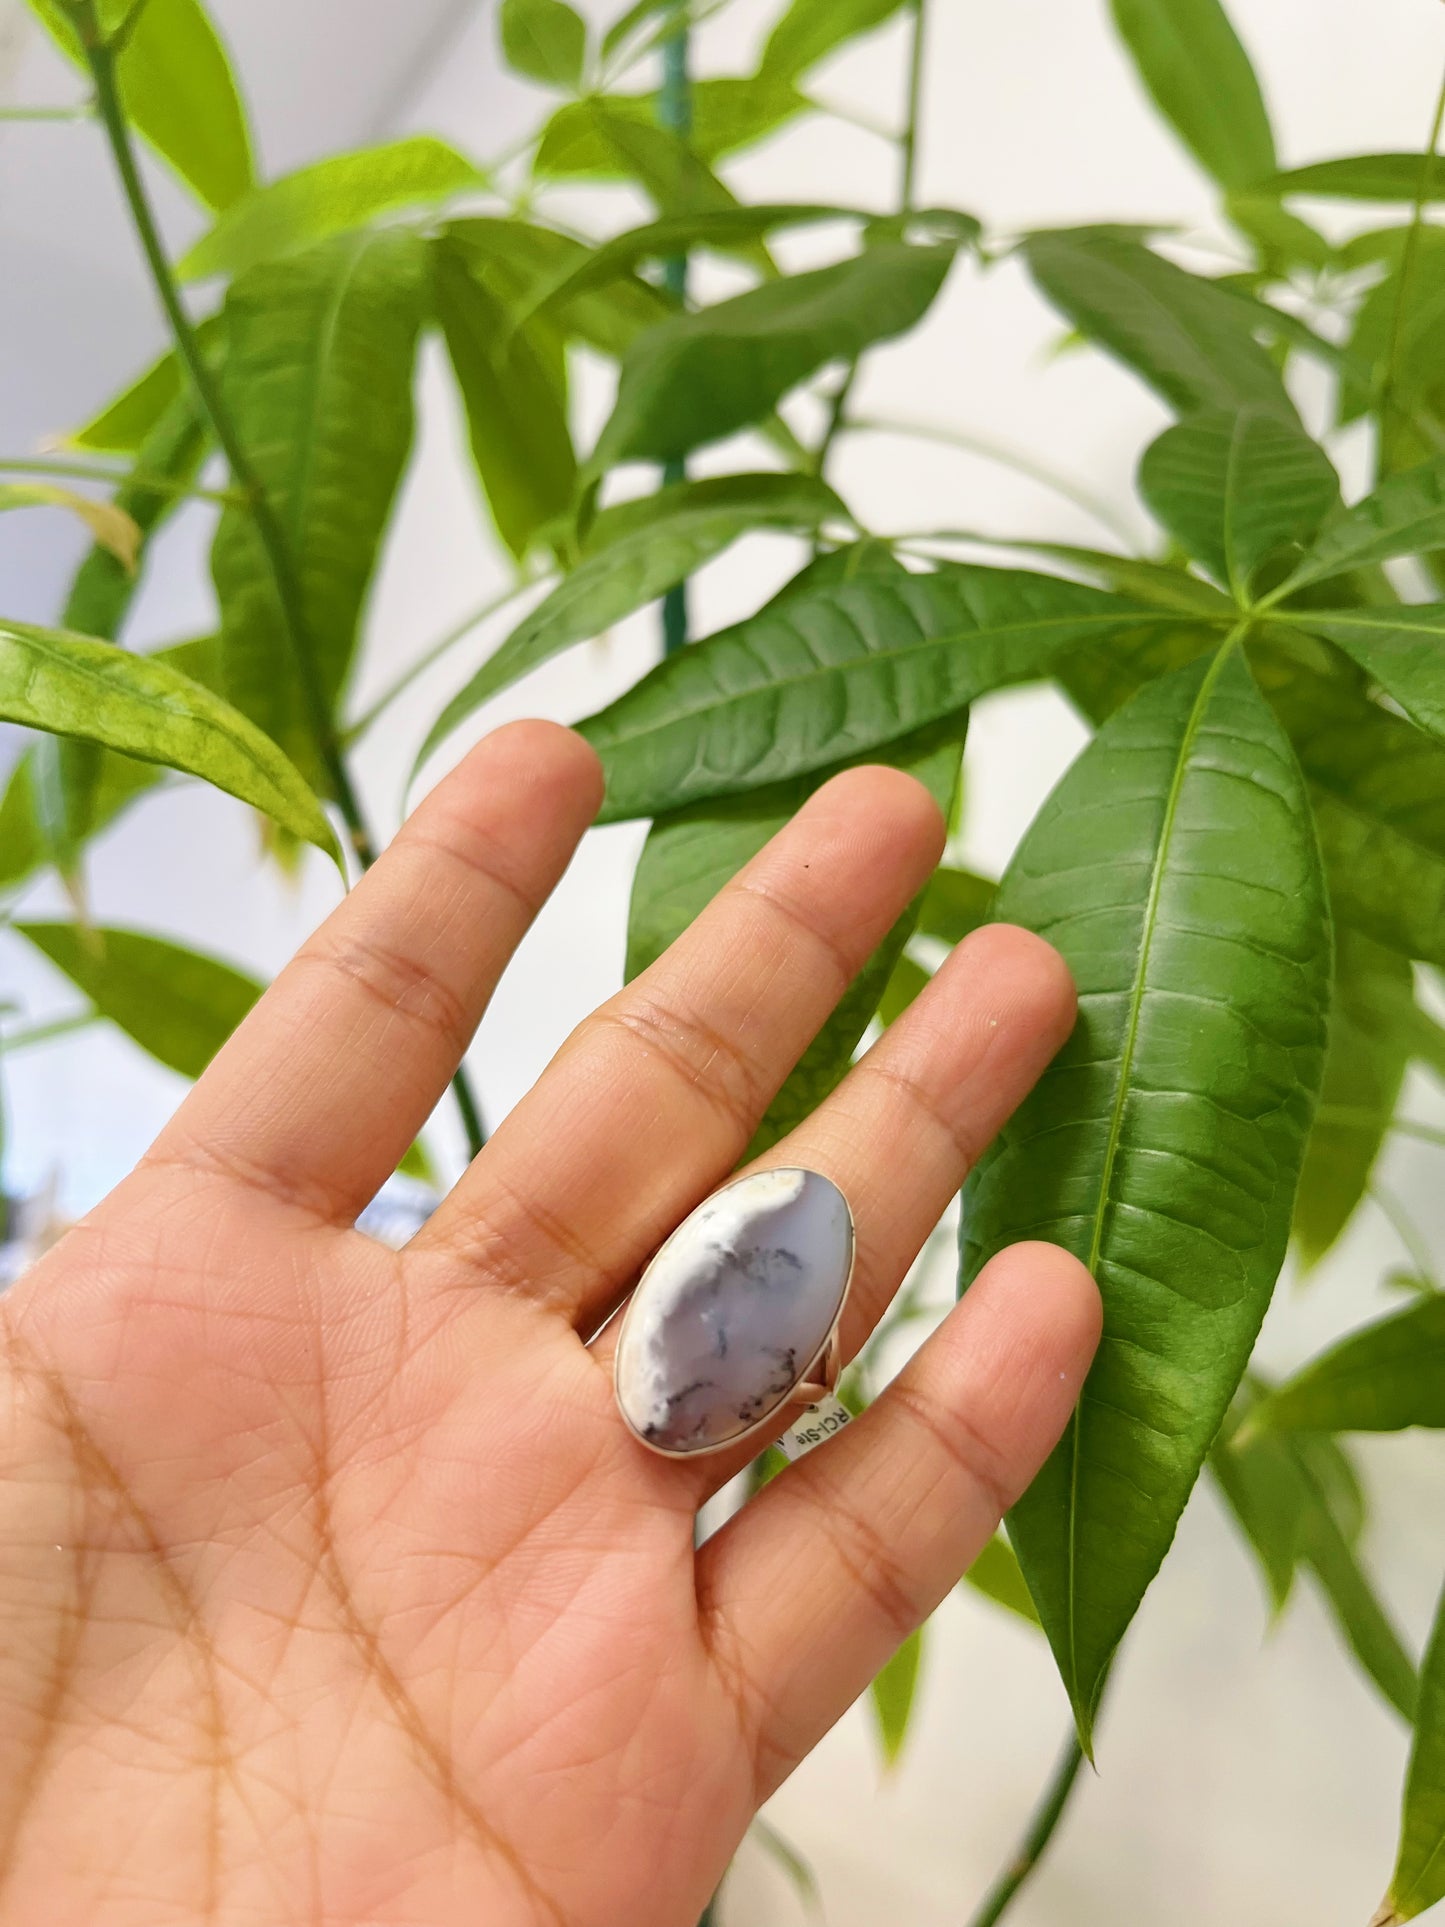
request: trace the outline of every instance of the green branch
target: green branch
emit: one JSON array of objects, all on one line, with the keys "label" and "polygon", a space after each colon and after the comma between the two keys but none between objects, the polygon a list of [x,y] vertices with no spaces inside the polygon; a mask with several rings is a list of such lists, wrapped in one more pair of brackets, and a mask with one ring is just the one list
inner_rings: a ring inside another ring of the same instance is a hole
[{"label": "green branch", "polygon": [[[295,665],[311,731],[359,863],[364,870],[374,863],[378,852],[344,761],[340,740],[316,668],[307,633],[299,578],[283,527],[242,442],[183,303],[140,174],[116,79],[116,45],[100,29],[96,0],[62,0],[73,21],[94,86],[96,102],[131,217],[178,354],[199,405],[246,498],[273,580],[286,638]],[[463,1066],[451,1080],[472,1157],[479,1152],[485,1139],[479,1110]],[[132,26],[146,0],[139,0],[120,32]]]},{"label": "green branch", "polygon": [[1000,1875],[972,1918],[969,1927],[994,1927],[1038,1865],[1065,1811],[1083,1761],[1083,1755],[1076,1736],[1071,1735],[1027,1830],[1012,1860]]},{"label": "green branch", "polygon": [[138,467],[119,468],[75,458],[28,457],[0,459],[0,474],[36,475],[89,481],[113,488],[134,487],[172,496],[199,499],[228,505],[247,506],[250,499],[238,489],[208,489]]},{"label": "green branch", "polygon": [[[678,24],[663,44],[664,78],[657,102],[657,118],[660,125],[686,143],[692,131],[692,109],[689,67],[689,35],[686,4],[684,0],[674,8]],[[662,606],[663,653],[670,655],[686,645],[688,638],[687,580],[666,591]],[[687,257],[686,252],[663,259],[663,284],[681,308],[687,302]],[[669,459],[662,469],[663,486],[685,480],[686,466],[683,457]]]}]

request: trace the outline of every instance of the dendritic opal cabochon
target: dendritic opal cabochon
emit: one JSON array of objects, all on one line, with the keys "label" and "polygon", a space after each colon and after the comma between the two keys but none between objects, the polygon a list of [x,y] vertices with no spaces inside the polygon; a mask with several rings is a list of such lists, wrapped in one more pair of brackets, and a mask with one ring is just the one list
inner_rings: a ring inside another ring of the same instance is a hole
[{"label": "dendritic opal cabochon", "polygon": [[737,1438],[781,1407],[819,1358],[840,1312],[853,1263],[853,1225],[848,1203],[839,1188],[818,1172],[777,1168],[736,1179],[705,1200],[675,1231],[645,1270],[623,1318],[615,1361],[616,1396],[622,1414],[638,1436],[661,1451],[681,1454],[711,1449]]}]

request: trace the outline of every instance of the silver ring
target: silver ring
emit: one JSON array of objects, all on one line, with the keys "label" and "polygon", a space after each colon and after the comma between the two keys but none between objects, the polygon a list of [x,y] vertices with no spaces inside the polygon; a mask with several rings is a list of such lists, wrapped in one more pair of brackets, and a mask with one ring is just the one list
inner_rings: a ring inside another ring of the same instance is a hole
[{"label": "silver ring", "polygon": [[779,1167],[743,1175],[717,1190],[685,1218],[649,1262],[622,1316],[614,1362],[614,1391],[621,1417],[642,1445],[667,1458],[693,1458],[728,1449],[765,1430],[790,1406],[811,1404],[834,1389],[841,1363],[839,1328],[854,1270],[855,1224],[846,1196],[829,1177],[801,1167]]}]

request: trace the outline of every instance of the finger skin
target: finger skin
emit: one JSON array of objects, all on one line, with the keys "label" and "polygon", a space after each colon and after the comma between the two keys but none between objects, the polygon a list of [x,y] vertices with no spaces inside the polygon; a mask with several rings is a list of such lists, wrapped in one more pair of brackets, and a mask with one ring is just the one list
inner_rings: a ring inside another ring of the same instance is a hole
[{"label": "finger skin", "polygon": [[153,1147],[148,1162],[189,1161],[279,1193],[321,1218],[345,1222],[367,1203],[397,1164],[446,1087],[518,942],[558,880],[601,802],[602,782],[597,756],[573,731],[531,720],[506,726],[483,740],[423,802],[380,860],[298,953],[226,1046]]},{"label": "finger skin", "polygon": [[863,1690],[902,1640],[930,1614],[983,1548],[1007,1508],[1022,1494],[1067,1424],[1099,1336],[1099,1293],[1083,1264],[1056,1246],[1032,1243],[1011,1247],[990,1261],[958,1306],[863,1417],[777,1478],[698,1553],[698,1597],[703,1634],[732,1686],[755,1749],[759,1800],[766,1798]]},{"label": "finger skin", "polygon": [[481,1159],[416,1239],[414,1250],[436,1252],[477,1272],[553,1304],[592,1330],[664,1238],[702,1197],[730,1173],[772,1097],[843,991],[933,869],[944,843],[941,814],[923,786],[899,771],[871,767],[846,772],[824,786],[655,964],[575,1031],[533,1091],[504,1122]]},{"label": "finger skin", "polygon": [[[756,1167],[799,1166],[820,1171],[841,1187],[853,1210],[857,1242],[854,1272],[840,1335],[844,1359],[856,1356],[976,1159],[1032,1086],[1071,1030],[1076,1006],[1072,980],[1059,954],[1035,935],[1011,925],[993,925],[973,933],[959,945],[923,992],[809,1119],[769,1151]],[[693,1469],[700,1496],[719,1488],[757,1452],[758,1439],[699,1462]],[[610,1370],[616,1335],[609,1330],[593,1349],[600,1365]]]}]

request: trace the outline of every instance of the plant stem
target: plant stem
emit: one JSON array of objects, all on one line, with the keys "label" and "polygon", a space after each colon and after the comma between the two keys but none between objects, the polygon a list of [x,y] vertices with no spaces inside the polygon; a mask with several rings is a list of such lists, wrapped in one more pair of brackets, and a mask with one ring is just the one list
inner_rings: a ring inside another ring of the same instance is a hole
[{"label": "plant stem", "polygon": [[365,869],[375,861],[376,850],[346,767],[307,639],[300,585],[282,526],[236,430],[214,374],[205,359],[165,253],[139,172],[116,81],[114,49],[99,28],[96,0],[66,0],[75,17],[82,49],[94,83],[97,103],[135,229],[179,354],[201,407],[237,481],[247,497],[277,593],[277,600],[317,751],[328,774],[355,853]]},{"label": "plant stem", "polygon": [[[657,113],[659,124],[685,142],[691,133],[692,111],[689,66],[689,36],[685,4],[674,7],[679,23],[663,44],[663,83],[658,96]],[[666,592],[662,607],[663,653],[671,655],[686,645],[688,638],[687,584],[685,580]],[[687,255],[683,253],[663,259],[663,283],[680,307],[685,305],[687,290]],[[669,458],[662,470],[663,486],[686,479],[686,466],[683,458]]]},{"label": "plant stem", "polygon": [[91,1009],[27,1027],[2,1036],[0,1046],[6,1055],[56,1039],[89,1027],[101,1021],[100,1012]]},{"label": "plant stem", "polygon": [[1076,1737],[1071,1735],[1060,1757],[1052,1777],[1013,1859],[996,1881],[970,1922],[970,1927],[994,1927],[1037,1867],[1064,1813],[1082,1764],[1083,1755]]},{"label": "plant stem", "polygon": [[1418,1276],[1438,1287],[1439,1281],[1434,1270],[1428,1243],[1401,1202],[1376,1179],[1369,1185],[1369,1193],[1398,1236]]},{"label": "plant stem", "polygon": [[1401,255],[1388,354],[1379,397],[1378,479],[1390,473],[1390,425],[1394,417],[1394,390],[1399,375],[1405,337],[1410,287],[1415,272],[1425,207],[1429,197],[1437,150],[1445,120],[1445,75],[1442,75],[1426,149],[1422,157],[1421,170],[1408,230]]},{"label": "plant stem", "polygon": [[[166,255],[140,174],[116,80],[114,44],[101,33],[95,0],[63,0],[75,24],[120,182],[158,297],[201,410],[246,497],[273,578],[282,619],[313,736],[358,861],[364,870],[376,862],[377,850],[343,757],[340,742],[308,643],[300,585],[282,525],[238,435],[218,383],[203,354]],[[477,1155],[485,1140],[480,1114],[463,1065],[451,1079],[471,1156]],[[133,25],[145,0],[139,0],[121,31]]]},{"label": "plant stem", "polygon": [[906,121],[900,144],[901,157],[900,212],[906,215],[912,212],[915,204],[916,174],[925,46],[925,0],[911,0],[912,30],[909,64]]},{"label": "plant stem", "polygon": [[229,505],[248,506],[248,498],[238,489],[210,489],[189,484],[139,467],[117,468],[73,458],[34,457],[0,459],[0,474],[32,474],[90,481],[115,488],[128,487],[144,488],[173,496],[200,499]]},{"label": "plant stem", "polygon": [[92,103],[85,103],[70,107],[18,107],[0,108],[0,122],[75,122],[94,119],[96,110]]}]

